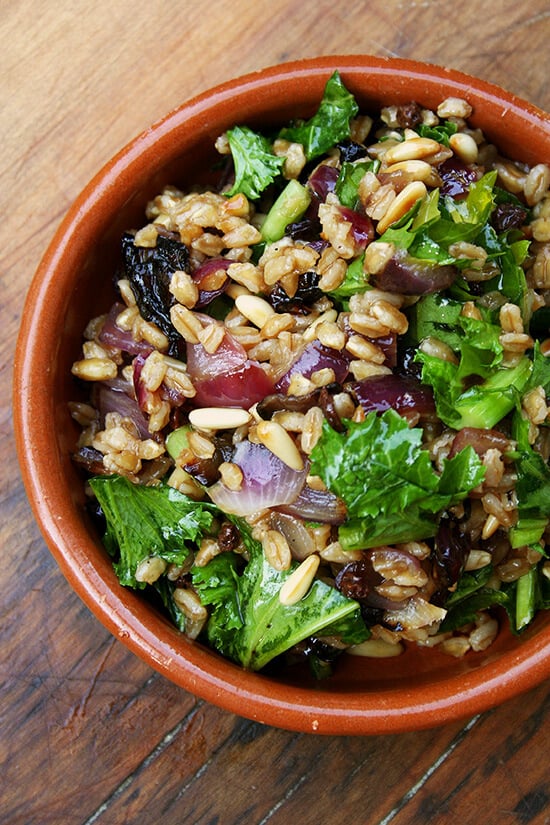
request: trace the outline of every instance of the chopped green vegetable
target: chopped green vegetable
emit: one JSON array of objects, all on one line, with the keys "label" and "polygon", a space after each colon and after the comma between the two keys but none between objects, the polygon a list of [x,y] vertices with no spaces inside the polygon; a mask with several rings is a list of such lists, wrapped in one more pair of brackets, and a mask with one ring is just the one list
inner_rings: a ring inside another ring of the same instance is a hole
[{"label": "chopped green vegetable", "polygon": [[261,227],[262,240],[267,243],[272,243],[282,238],[288,225],[300,219],[306,211],[311,201],[310,191],[296,180],[290,180],[274,203],[267,215]]},{"label": "chopped green vegetable", "polygon": [[339,74],[336,70],[329,79],[326,85],[321,103],[316,113],[307,121],[301,121],[280,131],[279,136],[284,139],[303,144],[307,160],[311,160],[325,153],[333,146],[350,135],[350,120],[358,113],[358,106],[354,97],[345,87]]},{"label": "chopped green vegetable", "polygon": [[484,470],[480,460],[469,446],[445,463],[441,476],[432,466],[428,452],[421,447],[422,429],[409,427],[406,421],[393,410],[388,410],[379,416],[373,412],[368,414],[362,423],[349,422],[347,433],[337,433],[325,421],[322,434],[311,455],[311,472],[320,476],[330,490],[345,501],[348,511],[347,521],[339,528],[339,538],[344,549],[351,550],[426,538],[434,535],[437,529],[437,514],[462,499],[483,480]]},{"label": "chopped green vegetable", "polygon": [[332,633],[339,629],[345,639],[364,640],[370,633],[361,619],[359,605],[317,578],[306,596],[294,605],[286,606],[279,601],[279,593],[282,585],[297,565],[286,571],[277,571],[266,560],[260,544],[253,539],[246,524],[241,519],[233,519],[239,528],[250,557],[242,573],[238,573],[239,559],[231,552],[214,557],[205,567],[193,567],[192,580],[203,604],[210,605],[212,612],[207,628],[208,642],[226,656],[252,670],[259,670],[275,657],[285,652],[299,642],[330,627]]},{"label": "chopped green vegetable", "polygon": [[216,508],[212,504],[195,502],[169,486],[148,487],[132,483],[124,476],[96,476],[89,481],[104,514],[107,523],[104,543],[111,555],[118,558],[114,564],[116,574],[123,585],[143,589],[145,584],[136,580],[135,574],[139,563],[150,557],[159,557],[168,563],[183,564],[190,551],[187,542],[196,542],[210,528]]}]

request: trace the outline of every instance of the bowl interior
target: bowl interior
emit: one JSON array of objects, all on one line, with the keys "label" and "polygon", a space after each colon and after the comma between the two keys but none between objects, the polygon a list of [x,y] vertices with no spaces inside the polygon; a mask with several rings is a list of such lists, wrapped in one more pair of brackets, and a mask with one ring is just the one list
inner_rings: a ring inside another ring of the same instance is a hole
[{"label": "bowl interior", "polygon": [[372,660],[349,657],[329,683],[313,684],[302,671],[283,678],[246,673],[205,648],[182,637],[152,605],[119,585],[102,545],[84,511],[83,480],[69,457],[78,433],[66,406],[79,395],[69,369],[78,354],[82,332],[89,318],[108,310],[113,298],[112,277],[119,263],[119,240],[123,230],[143,225],[145,203],[169,182],[183,189],[197,181],[198,168],[204,176],[217,156],[212,146],[216,137],[235,122],[263,128],[314,112],[329,74],[337,68],[364,111],[413,100],[431,108],[450,95],[466,97],[474,107],[473,121],[511,157],[529,162],[550,161],[550,118],[535,108],[481,81],[434,67],[397,60],[334,57],[289,64],[230,82],[191,101],[167,116],[121,151],[84,190],[62,223],[36,274],[26,303],[16,356],[14,406],[18,452],[28,496],[47,542],[70,583],[100,620],[138,655],[180,685],[232,711],[282,727],[333,733],[370,733],[423,727],[474,714],[550,676],[550,616],[541,614],[520,640],[504,630],[488,651],[456,660],[432,650],[411,649],[396,659]]}]

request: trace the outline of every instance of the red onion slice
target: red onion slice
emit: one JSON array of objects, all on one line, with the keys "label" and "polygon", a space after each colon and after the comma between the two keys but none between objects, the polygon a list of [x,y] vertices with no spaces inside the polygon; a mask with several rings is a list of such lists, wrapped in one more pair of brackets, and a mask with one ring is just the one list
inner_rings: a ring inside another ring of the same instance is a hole
[{"label": "red onion slice", "polygon": [[314,341],[306,346],[287,372],[275,382],[275,392],[287,392],[293,375],[297,373],[309,379],[314,372],[326,368],[333,369],[336,382],[342,383],[348,375],[350,358],[343,352],[323,346],[319,341]]},{"label": "red onion slice", "polygon": [[235,515],[244,516],[269,508],[292,502],[298,495],[305,482],[307,467],[300,471],[293,470],[261,444],[257,444],[244,440],[238,444],[231,461],[239,466],[243,475],[242,487],[237,491],[230,490],[220,481],[208,488],[208,494],[213,502],[224,511]]}]

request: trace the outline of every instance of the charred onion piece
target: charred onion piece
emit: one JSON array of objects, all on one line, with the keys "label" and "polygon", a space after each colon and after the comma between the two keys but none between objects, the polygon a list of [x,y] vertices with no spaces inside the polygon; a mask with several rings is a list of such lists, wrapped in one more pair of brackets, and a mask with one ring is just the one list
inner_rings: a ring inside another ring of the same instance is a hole
[{"label": "charred onion piece", "polygon": [[317,490],[305,485],[297,497],[290,503],[274,507],[278,512],[297,517],[305,521],[315,521],[321,523],[337,525],[341,524],[346,520],[347,511],[345,503],[335,495],[329,491]]},{"label": "charred onion piece", "polygon": [[441,265],[411,257],[406,249],[396,248],[394,253],[381,270],[375,274],[371,274],[369,279],[372,284],[381,290],[409,295],[423,295],[447,289],[454,282],[459,272],[453,265]]},{"label": "charred onion piece", "polygon": [[349,384],[350,389],[363,409],[367,412],[373,411],[382,412],[390,408],[394,409],[401,414],[407,412],[417,412],[420,416],[429,417],[435,414],[435,405],[432,392],[430,388],[421,384],[419,380],[413,376],[402,376],[395,374],[372,376]]},{"label": "charred onion piece", "polygon": [[497,449],[501,452],[507,452],[512,446],[510,441],[502,432],[492,429],[484,429],[469,427],[465,427],[457,433],[453,440],[448,458],[451,458],[459,452],[465,447],[470,446],[474,449],[478,456],[482,456],[490,449]]}]

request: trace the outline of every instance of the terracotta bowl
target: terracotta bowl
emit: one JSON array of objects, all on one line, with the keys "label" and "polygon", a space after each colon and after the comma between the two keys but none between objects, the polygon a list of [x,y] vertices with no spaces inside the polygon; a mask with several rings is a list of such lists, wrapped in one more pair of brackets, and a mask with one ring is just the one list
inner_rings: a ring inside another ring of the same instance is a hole
[{"label": "terracotta bowl", "polygon": [[413,100],[432,108],[449,95],[464,97],[474,106],[473,121],[509,156],[529,162],[550,162],[550,116],[491,84],[457,72],[404,60],[354,56],[311,59],[275,67],[225,83],[179,107],[131,142],[100,171],[73,204],[53,239],[34,278],[24,310],[15,366],[14,409],[18,452],[27,495],[48,546],[71,585],[99,620],[138,656],[181,687],[229,711],[275,726],[299,731],[338,734],[394,733],[434,726],[479,713],[530,688],[550,676],[550,615],[540,615],[520,640],[503,630],[489,650],[457,660],[432,651],[411,650],[390,660],[360,660],[352,656],[331,680],[318,684],[278,679],[246,672],[197,643],[188,641],[142,597],[120,586],[101,543],[83,509],[83,483],[69,456],[77,434],[66,405],[76,394],[69,367],[78,354],[82,331],[89,317],[106,310],[112,298],[110,282],[122,230],[141,223],[146,202],[168,182],[184,187],[197,179],[197,169],[207,167],[215,137],[236,122],[263,127],[314,113],[329,75],[337,68],[363,109]]}]

